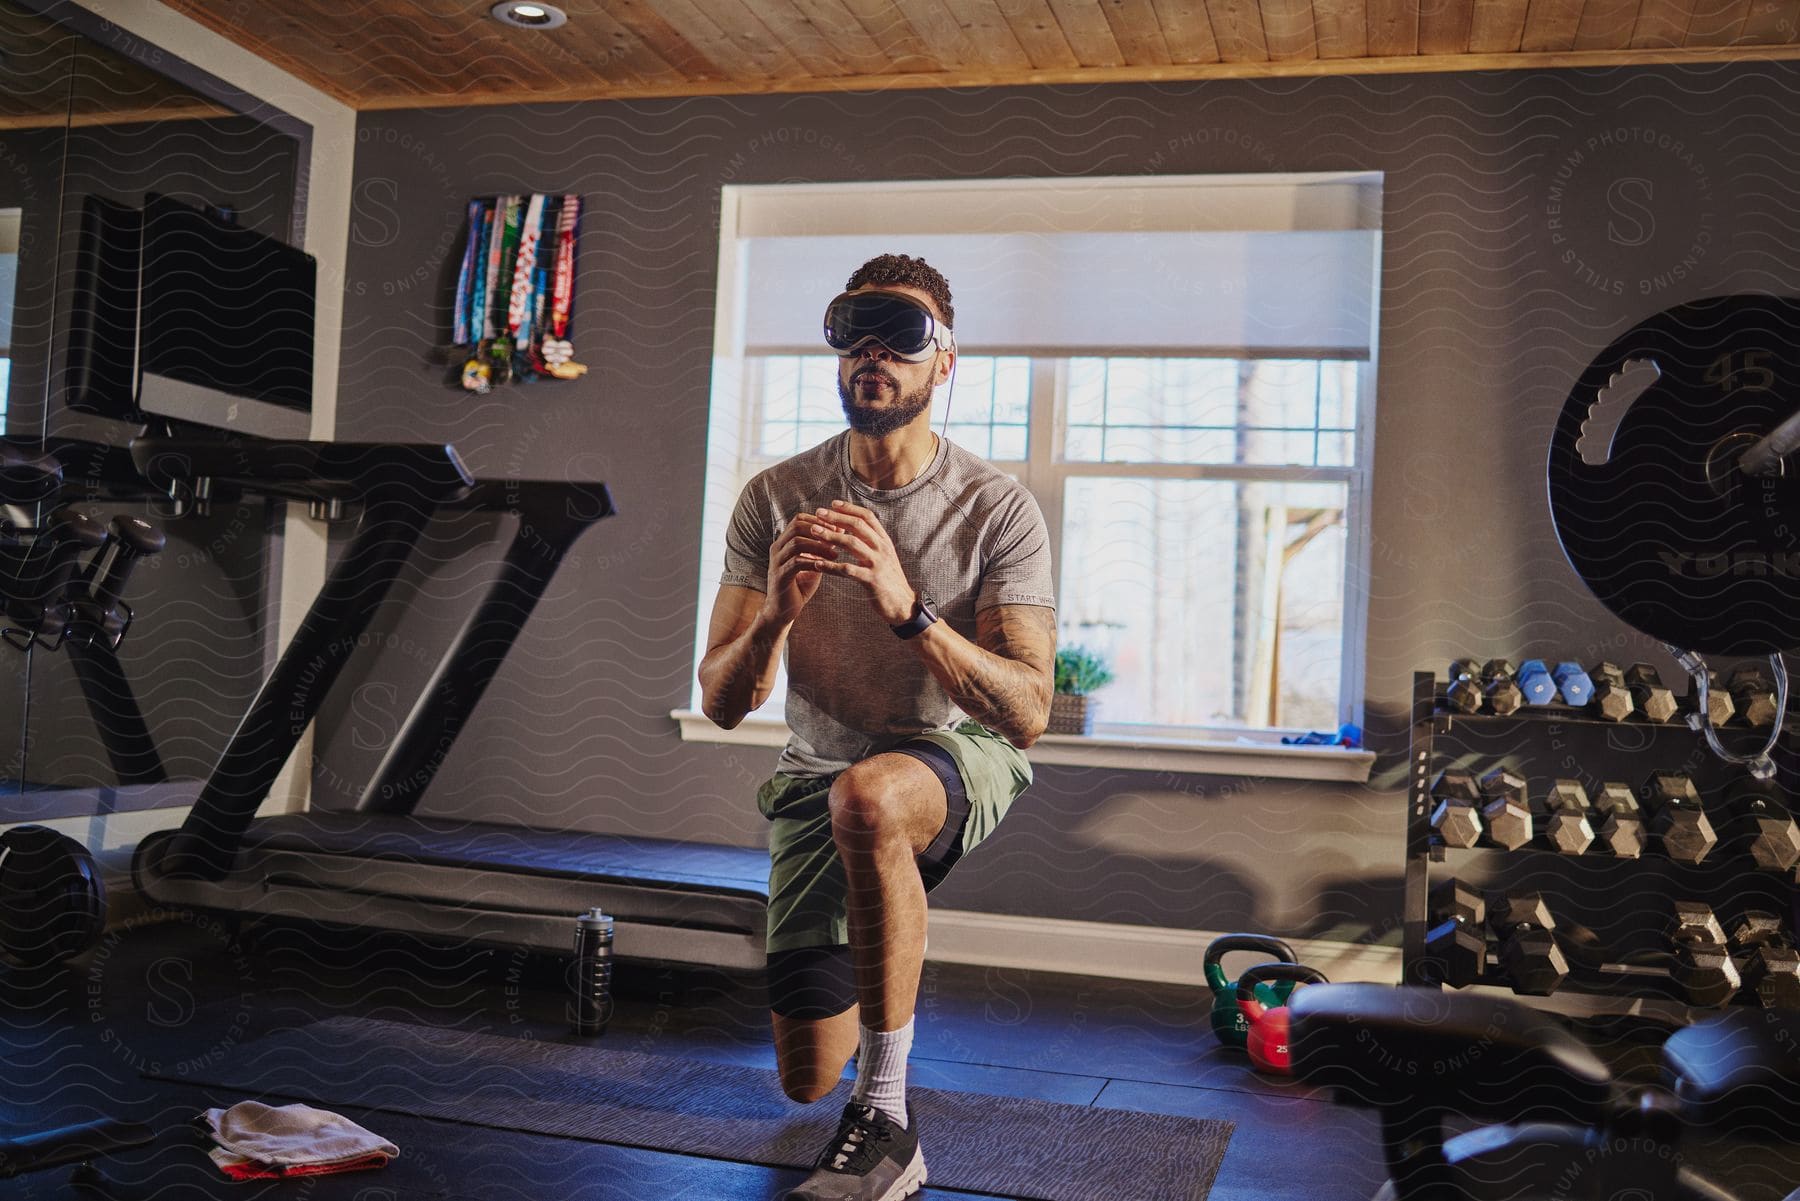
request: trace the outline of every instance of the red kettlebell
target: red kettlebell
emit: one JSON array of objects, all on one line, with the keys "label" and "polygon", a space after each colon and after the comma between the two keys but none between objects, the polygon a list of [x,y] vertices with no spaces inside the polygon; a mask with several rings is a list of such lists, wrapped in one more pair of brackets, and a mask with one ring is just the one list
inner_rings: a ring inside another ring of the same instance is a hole
[{"label": "red kettlebell", "polygon": [[1237,981],[1238,1004],[1249,1024],[1246,1049],[1254,1065],[1261,1071],[1291,1076],[1292,1070],[1289,1042],[1289,1012],[1286,1004],[1271,1008],[1257,998],[1254,991],[1257,984],[1272,981],[1290,981],[1296,984],[1321,984],[1330,982],[1322,972],[1300,964],[1266,963],[1252,966]]}]

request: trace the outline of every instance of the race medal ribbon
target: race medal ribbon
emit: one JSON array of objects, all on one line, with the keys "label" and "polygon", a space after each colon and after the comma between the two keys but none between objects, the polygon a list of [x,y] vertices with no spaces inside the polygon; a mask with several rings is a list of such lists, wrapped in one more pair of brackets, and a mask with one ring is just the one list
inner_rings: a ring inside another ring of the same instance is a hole
[{"label": "race medal ribbon", "polygon": [[563,197],[556,230],[557,247],[552,289],[548,336],[542,342],[540,352],[550,375],[565,379],[577,378],[586,372],[586,366],[573,362],[573,348],[567,336],[572,310],[577,225],[581,204],[579,195],[569,194]]},{"label": "race medal ribbon", "polygon": [[515,261],[521,235],[522,196],[510,195],[505,198],[505,215],[504,231],[489,304],[489,312],[494,334],[488,350],[493,384],[503,384],[511,380],[512,341],[510,335],[510,290],[515,268]]},{"label": "race medal ribbon", "polygon": [[470,305],[474,288],[474,274],[482,231],[483,203],[478,199],[473,199],[467,205],[467,241],[460,266],[455,298],[452,345],[468,345],[474,340],[470,335],[471,323]]}]

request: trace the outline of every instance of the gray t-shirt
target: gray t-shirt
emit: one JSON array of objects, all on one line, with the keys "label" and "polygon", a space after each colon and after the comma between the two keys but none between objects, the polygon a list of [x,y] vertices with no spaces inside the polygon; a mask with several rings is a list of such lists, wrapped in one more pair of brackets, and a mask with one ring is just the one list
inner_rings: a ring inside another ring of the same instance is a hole
[{"label": "gray t-shirt", "polygon": [[[973,641],[978,610],[1000,605],[1055,606],[1048,533],[1037,503],[1025,487],[977,456],[940,437],[937,455],[918,477],[901,489],[876,490],[859,481],[849,465],[848,430],[753,477],[738,500],[726,537],[725,569],[720,582],[766,592],[769,549],[793,516],[845,499],[874,511],[892,539],[908,578],[952,629]],[[777,770],[796,776],[830,775],[919,732],[952,728],[966,718],[926,668],[916,649],[894,635],[874,612],[862,584],[827,574],[791,629],[785,652],[789,683],[785,712],[792,734],[780,758]]]}]

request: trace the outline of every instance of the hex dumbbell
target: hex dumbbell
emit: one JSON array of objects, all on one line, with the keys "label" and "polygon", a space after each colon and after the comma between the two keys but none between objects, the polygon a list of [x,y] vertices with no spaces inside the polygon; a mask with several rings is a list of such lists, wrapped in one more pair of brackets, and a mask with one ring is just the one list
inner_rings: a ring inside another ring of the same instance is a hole
[{"label": "hex dumbbell", "polygon": [[1515,679],[1515,669],[1509,660],[1502,658],[1488,660],[1482,667],[1482,688],[1487,707],[1494,714],[1505,716],[1515,712],[1524,705],[1524,696]]},{"label": "hex dumbbell", "polygon": [[1776,718],[1776,691],[1762,664],[1750,663],[1734,667],[1726,679],[1726,687],[1738,712],[1750,726],[1761,728],[1771,725]]},{"label": "hex dumbbell", "polygon": [[[1705,672],[1707,683],[1707,723],[1715,727],[1725,726],[1737,711],[1729,690],[1721,684],[1717,671],[1709,669]],[[1699,728],[1699,689],[1696,683],[1682,700],[1682,708],[1688,720],[1695,728]]]},{"label": "hex dumbbell", "polygon": [[1602,848],[1616,857],[1634,859],[1641,856],[1644,844],[1644,822],[1635,796],[1628,784],[1613,782],[1603,784],[1594,798],[1594,809],[1600,820],[1596,829],[1597,840]]},{"label": "hex dumbbell", "polygon": [[1429,903],[1433,924],[1427,935],[1425,952],[1428,973],[1435,982],[1459,988],[1472,984],[1481,976],[1486,964],[1486,941],[1483,929],[1486,918],[1485,902],[1479,893],[1452,877],[1442,881],[1431,890]]},{"label": "hex dumbbell", "polygon": [[1591,678],[1578,662],[1564,660],[1553,669],[1553,678],[1566,704],[1578,708],[1585,707],[1592,698],[1594,686]]},{"label": "hex dumbbell", "polygon": [[1675,959],[1671,977],[1690,1003],[1697,1006],[1718,1006],[1727,1003],[1742,985],[1742,978],[1730,953],[1724,931],[1711,907],[1702,902],[1677,900],[1673,903],[1670,936]]},{"label": "hex dumbbell", "polygon": [[1446,702],[1451,711],[1467,714],[1475,713],[1481,708],[1484,698],[1480,681],[1480,667],[1473,659],[1459,659],[1452,662],[1448,671],[1448,685],[1446,693]]},{"label": "hex dumbbell", "polygon": [[1516,681],[1523,695],[1526,704],[1535,706],[1548,704],[1557,699],[1558,691],[1555,681],[1543,660],[1531,659],[1522,663],[1516,677]]},{"label": "hex dumbbell", "polygon": [[1588,673],[1593,682],[1592,709],[1597,716],[1610,721],[1624,721],[1635,711],[1636,705],[1622,670],[1616,665],[1609,662],[1602,662],[1593,666]]},{"label": "hex dumbbell", "polygon": [[1649,816],[1652,830],[1658,838],[1663,851],[1669,858],[1686,863],[1700,863],[1717,843],[1717,835],[1704,810],[1701,800],[1691,778],[1681,772],[1660,770],[1652,773],[1644,788],[1644,806]]},{"label": "hex dumbbell", "polygon": [[1483,799],[1481,813],[1488,842],[1507,850],[1516,850],[1528,844],[1533,836],[1533,824],[1528,802],[1525,778],[1507,768],[1498,767],[1484,774],[1479,781]]},{"label": "hex dumbbell", "polygon": [[1679,708],[1674,693],[1662,683],[1658,670],[1651,664],[1639,662],[1627,669],[1624,678],[1637,710],[1650,720],[1659,723],[1668,722],[1678,715]]},{"label": "hex dumbbell", "polygon": [[1595,833],[1588,817],[1589,799],[1584,786],[1576,779],[1556,779],[1546,796],[1547,817],[1539,824],[1539,834],[1550,847],[1563,854],[1576,855],[1584,853],[1595,841]]},{"label": "hex dumbbell", "polygon": [[1569,975],[1569,963],[1555,936],[1555,922],[1541,895],[1534,893],[1489,895],[1488,900],[1489,924],[1501,941],[1500,961],[1516,992],[1527,995],[1551,995]]},{"label": "hex dumbbell", "polygon": [[1726,792],[1724,802],[1724,837],[1730,847],[1748,855],[1761,869],[1786,872],[1800,862],[1800,830],[1791,814],[1783,788],[1774,780],[1761,780],[1746,776],[1733,782]]},{"label": "hex dumbbell", "polygon": [[1795,949],[1777,914],[1750,909],[1733,924],[1729,936],[1731,946],[1738,954],[1743,985],[1765,1008],[1800,1008],[1800,952]]},{"label": "hex dumbbell", "polygon": [[1478,807],[1483,798],[1475,777],[1469,772],[1457,769],[1446,769],[1431,783],[1432,806],[1431,825],[1446,846],[1465,848],[1477,846],[1484,829]]}]

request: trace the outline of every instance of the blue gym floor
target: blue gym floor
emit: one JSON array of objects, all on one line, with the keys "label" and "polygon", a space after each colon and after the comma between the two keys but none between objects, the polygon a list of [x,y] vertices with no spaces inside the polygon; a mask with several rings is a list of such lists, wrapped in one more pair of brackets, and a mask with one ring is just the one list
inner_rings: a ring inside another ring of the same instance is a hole
[{"label": "blue gym floor", "polygon": [[[556,1042],[568,1040],[556,962],[502,951],[432,948],[394,938],[258,926],[234,943],[223,925],[204,917],[127,928],[49,980],[3,976],[6,1095],[0,1098],[0,1134],[110,1113],[146,1120],[164,1133],[155,1145],[103,1161],[117,1198],[305,1197],[308,1201],[402,1201],[409,1198],[766,1201],[801,1173],[375,1112],[345,1102],[329,1106],[396,1142],[403,1155],[381,1171],[280,1182],[232,1183],[221,1177],[181,1127],[202,1109],[246,1099],[241,1091],[171,1084],[139,1075],[149,1065],[180,1077],[267,1032],[345,1013]],[[1204,997],[1191,988],[928,963],[921,989],[911,1079],[931,1087],[1229,1120],[1237,1124],[1211,1197],[1217,1201],[1370,1197],[1382,1179],[1373,1115],[1341,1108],[1298,1086],[1259,1077],[1212,1041]],[[621,964],[625,985],[606,1043],[634,1051],[773,1068],[764,1000],[755,985]],[[1756,1201],[1781,1199],[1800,1179],[1800,1150],[1719,1145],[1692,1147],[1690,1154]],[[0,1183],[0,1199],[73,1197],[65,1168]],[[1610,1032],[1606,1049],[1623,1065],[1649,1071],[1653,1050]],[[929,1187],[920,1197],[977,1198],[978,1194]],[[836,1120],[819,1109],[821,1141]],[[996,1155],[1029,1154],[1029,1148],[995,1147]]]}]

